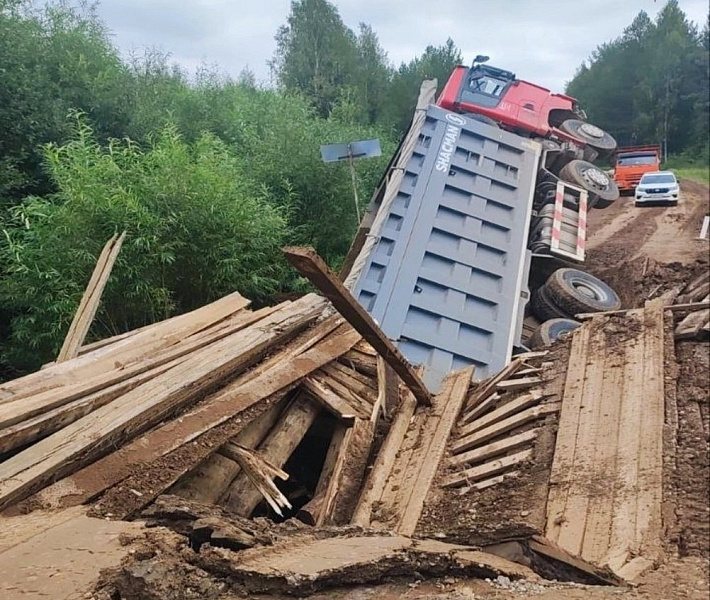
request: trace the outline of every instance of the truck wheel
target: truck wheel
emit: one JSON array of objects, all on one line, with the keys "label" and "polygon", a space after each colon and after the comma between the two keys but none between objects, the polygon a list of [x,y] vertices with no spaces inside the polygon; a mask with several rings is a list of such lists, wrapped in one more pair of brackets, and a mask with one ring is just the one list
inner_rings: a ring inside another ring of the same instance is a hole
[{"label": "truck wheel", "polygon": [[555,318],[545,322],[538,327],[530,338],[528,342],[529,347],[534,348],[545,347],[549,346],[555,341],[564,337],[579,327],[582,324],[572,319],[560,318]]},{"label": "truck wheel", "polygon": [[561,310],[549,297],[545,289],[544,285],[533,292],[530,301],[530,307],[533,315],[542,321],[561,318],[569,318],[569,315]]},{"label": "truck wheel", "polygon": [[562,122],[559,127],[560,130],[584,142],[596,150],[600,155],[605,156],[610,154],[617,148],[617,142],[612,136],[603,130],[591,124],[581,120],[573,119],[569,119]]},{"label": "truck wheel", "polygon": [[558,308],[571,316],[581,313],[590,312],[601,312],[617,310],[621,307],[621,302],[615,291],[601,280],[581,270],[570,268],[562,268],[554,272],[548,279],[544,286],[545,294]]},{"label": "truck wheel", "polygon": [[560,170],[559,175],[560,179],[583,188],[590,193],[589,206],[597,206],[601,208],[600,201],[608,206],[616,200],[619,196],[619,191],[615,182],[605,173],[600,169],[591,163],[581,160],[572,160]]}]

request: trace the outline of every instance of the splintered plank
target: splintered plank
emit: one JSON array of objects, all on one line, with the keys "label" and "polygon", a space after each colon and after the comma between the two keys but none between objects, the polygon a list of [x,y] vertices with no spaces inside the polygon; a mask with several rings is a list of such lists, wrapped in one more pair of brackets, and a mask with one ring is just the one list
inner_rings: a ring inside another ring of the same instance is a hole
[{"label": "splintered plank", "polygon": [[366,411],[361,408],[359,404],[356,406],[349,403],[313,377],[309,377],[304,380],[301,385],[302,389],[307,392],[327,410],[337,417],[342,420],[352,421],[357,416],[361,418],[366,418],[369,416]]},{"label": "splintered plank", "polygon": [[710,308],[698,311],[692,312],[685,317],[677,326],[675,330],[675,340],[692,339],[697,337],[700,332],[710,319]]},{"label": "splintered plank", "polygon": [[164,419],[196,399],[226,377],[235,374],[252,364],[271,347],[289,337],[315,319],[323,307],[311,296],[293,303],[263,319],[258,325],[231,335],[211,345],[187,361],[152,379],[0,464],[0,509],[43,487],[52,480],[74,472],[97,458],[113,446],[133,437]]},{"label": "splintered plank", "polygon": [[469,412],[465,413],[461,421],[465,423],[469,423],[487,412],[495,406],[500,398],[500,394],[494,393],[471,409]]},{"label": "splintered plank", "polygon": [[380,500],[385,489],[387,482],[391,475],[395,462],[416,409],[416,399],[407,391],[396,414],[383,445],[378,454],[373,467],[367,479],[360,497],[352,520],[353,524],[365,527],[369,526],[373,505]]},{"label": "splintered plank", "polygon": [[464,403],[469,386],[473,376],[474,367],[470,367],[448,375],[443,386],[444,393],[437,395],[434,407],[435,417],[430,419],[425,425],[425,429],[433,430],[428,438],[428,444],[423,455],[420,460],[419,469],[414,486],[399,524],[398,531],[404,535],[413,535],[425,504],[425,500],[445,451],[451,431]]},{"label": "splintered plank", "polygon": [[510,377],[523,367],[525,359],[518,357],[509,364],[494,376],[480,383],[479,386],[468,399],[465,407],[466,413],[463,422],[467,423],[476,417],[471,416],[476,407],[494,393],[499,383]]},{"label": "splintered plank", "polygon": [[387,362],[410,389],[420,403],[424,405],[431,405],[431,395],[421,379],[403,355],[382,331],[372,318],[330,270],[313,248],[290,247],[283,250],[289,262],[331,301],[340,314],[363,336]]},{"label": "splintered plank", "polygon": [[557,543],[564,518],[565,508],[574,459],[578,428],[584,388],[588,346],[592,324],[585,324],[576,330],[573,335],[559,421],[556,443],[551,471],[547,507],[546,538]]},{"label": "splintered plank", "polygon": [[482,480],[491,477],[509,469],[513,466],[517,465],[528,460],[533,456],[533,449],[525,449],[514,454],[490,461],[452,475],[444,479],[441,485],[446,488],[451,487],[460,487],[470,483]]},{"label": "splintered plank", "polygon": [[542,399],[542,392],[535,391],[516,398],[497,408],[491,412],[477,419],[460,429],[459,434],[460,439],[476,431],[478,431],[536,404]]},{"label": "splintered plank", "polygon": [[126,235],[125,230],[118,239],[115,234],[105,245],[96,265],[63,344],[57,357],[57,362],[63,362],[77,356],[79,349],[83,343],[95,316],[100,303],[101,296],[106,285]]},{"label": "splintered plank", "polygon": [[542,382],[542,379],[538,377],[524,377],[526,378],[514,379],[499,382],[496,387],[500,392],[509,392],[518,391],[529,388]]},{"label": "splintered plank", "polygon": [[[257,449],[260,456],[277,468],[282,468],[296,448],[301,442],[321,410],[320,406],[304,394],[299,394],[295,400],[287,407],[277,423]],[[249,517],[261,500],[262,494],[258,488],[252,483],[248,473],[242,471],[230,485],[221,503],[232,512],[243,517]]]}]

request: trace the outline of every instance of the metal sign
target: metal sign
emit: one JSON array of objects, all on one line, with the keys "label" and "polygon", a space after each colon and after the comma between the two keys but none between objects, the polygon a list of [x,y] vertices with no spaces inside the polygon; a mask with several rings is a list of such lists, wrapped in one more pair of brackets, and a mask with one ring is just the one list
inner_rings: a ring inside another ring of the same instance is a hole
[{"label": "metal sign", "polygon": [[381,155],[381,149],[379,139],[373,139],[369,140],[364,140],[347,143],[340,143],[324,145],[320,148],[322,160],[327,163],[336,162],[344,160],[377,157]]}]

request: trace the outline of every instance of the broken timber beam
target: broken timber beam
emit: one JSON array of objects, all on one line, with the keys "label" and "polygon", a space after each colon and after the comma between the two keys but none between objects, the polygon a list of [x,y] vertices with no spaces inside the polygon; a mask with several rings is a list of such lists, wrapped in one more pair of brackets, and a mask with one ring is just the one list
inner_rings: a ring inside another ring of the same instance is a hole
[{"label": "broken timber beam", "polygon": [[106,285],[126,235],[125,231],[118,237],[114,234],[104,247],[100,255],[89,282],[75,314],[61,349],[55,362],[62,362],[78,356],[78,352],[84,341],[97,311],[103,291]]},{"label": "broken timber beam", "polygon": [[423,382],[406,359],[382,331],[372,318],[330,270],[313,248],[289,247],[283,250],[289,262],[331,301],[333,305],[340,313],[375,349],[393,369],[410,389],[421,405],[430,406],[432,402],[431,395]]}]

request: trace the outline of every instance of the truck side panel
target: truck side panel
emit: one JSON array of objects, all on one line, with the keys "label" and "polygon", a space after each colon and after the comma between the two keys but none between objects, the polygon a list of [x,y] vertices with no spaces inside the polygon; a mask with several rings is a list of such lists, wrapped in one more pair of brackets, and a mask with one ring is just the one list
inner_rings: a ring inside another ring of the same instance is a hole
[{"label": "truck side panel", "polygon": [[431,105],[415,152],[407,165],[404,178],[380,236],[353,288],[354,295],[411,362],[425,365],[424,381],[434,392],[447,372],[475,363],[477,378],[483,378],[507,365],[517,333],[516,325],[528,276],[527,243],[534,188],[541,148],[539,144],[464,116]]}]

